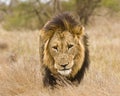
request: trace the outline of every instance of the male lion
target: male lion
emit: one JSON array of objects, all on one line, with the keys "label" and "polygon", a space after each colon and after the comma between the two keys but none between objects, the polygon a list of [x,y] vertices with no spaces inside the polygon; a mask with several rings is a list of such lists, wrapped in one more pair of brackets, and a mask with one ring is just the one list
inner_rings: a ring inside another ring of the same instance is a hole
[{"label": "male lion", "polygon": [[[44,27],[40,30],[40,62],[42,66],[43,73],[44,79],[43,77],[44,86],[49,85],[53,86],[57,84],[57,80],[67,80],[71,82],[76,82],[76,80],[79,84],[84,75],[86,68],[88,68],[89,64],[89,51],[87,45],[87,37],[85,33],[84,34],[84,29],[73,17],[73,16],[68,13],[62,13],[53,18],[52,20],[46,23]],[[60,79],[60,77],[62,77],[65,79]]]}]

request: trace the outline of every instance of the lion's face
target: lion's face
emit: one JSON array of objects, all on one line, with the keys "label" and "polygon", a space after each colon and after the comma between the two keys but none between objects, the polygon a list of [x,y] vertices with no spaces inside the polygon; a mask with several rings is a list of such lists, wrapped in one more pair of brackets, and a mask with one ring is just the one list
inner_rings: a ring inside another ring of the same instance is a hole
[{"label": "lion's face", "polygon": [[[55,32],[55,33],[49,41],[48,40],[45,46],[46,47],[44,52],[45,52],[44,56],[45,58],[44,60],[48,62],[45,62],[49,64],[47,64],[49,68],[52,72],[52,73],[56,74],[60,74],[64,76],[74,76],[78,71],[81,68],[82,64],[83,63],[80,63],[81,62],[83,61],[84,55],[83,46],[81,42],[80,43],[80,38],[79,38],[68,31],[62,31],[64,32],[58,31],[59,32]],[[78,61],[79,63],[78,65]],[[46,59],[47,58],[49,59]]]},{"label": "lion's face", "polygon": [[50,41],[49,46],[50,53],[54,60],[54,67],[57,71],[59,73],[62,75],[68,75],[72,72],[72,68],[74,64],[74,59],[77,53],[77,45],[75,43],[73,35],[69,32],[67,31],[65,31],[61,33],[59,32],[57,32]]}]

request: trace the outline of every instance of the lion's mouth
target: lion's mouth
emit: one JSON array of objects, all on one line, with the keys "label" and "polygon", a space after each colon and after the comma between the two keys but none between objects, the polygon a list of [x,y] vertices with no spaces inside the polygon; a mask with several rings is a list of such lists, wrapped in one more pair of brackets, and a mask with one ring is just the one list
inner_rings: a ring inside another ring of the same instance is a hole
[{"label": "lion's mouth", "polygon": [[72,69],[61,69],[63,70],[58,70],[58,74],[59,73],[62,75],[67,76],[71,73]]}]

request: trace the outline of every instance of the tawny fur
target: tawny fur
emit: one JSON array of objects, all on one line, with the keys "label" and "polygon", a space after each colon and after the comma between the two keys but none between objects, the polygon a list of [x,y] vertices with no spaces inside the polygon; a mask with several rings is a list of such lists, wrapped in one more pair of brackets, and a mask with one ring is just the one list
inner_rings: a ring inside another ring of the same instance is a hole
[{"label": "tawny fur", "polygon": [[[43,81],[45,86],[47,85],[51,85],[53,86],[57,84],[57,80],[59,80],[61,76],[62,77],[65,78],[61,80],[67,80],[71,82],[72,83],[76,82],[80,83],[84,75],[86,68],[88,68],[89,64],[89,52],[87,42],[87,36],[84,30],[83,26],[80,25],[73,17],[73,16],[68,13],[63,13],[58,15],[48,22],[45,25],[40,31],[40,62],[42,67],[43,75]],[[72,71],[66,76],[62,76],[59,72],[60,71],[57,71],[62,69],[62,64],[66,64],[67,62],[68,64],[66,68],[71,68]],[[69,51],[67,48],[69,43],[72,43],[74,46]],[[58,49],[56,48],[55,50],[51,47],[54,46],[60,48]],[[56,51],[58,52],[55,52]]]}]

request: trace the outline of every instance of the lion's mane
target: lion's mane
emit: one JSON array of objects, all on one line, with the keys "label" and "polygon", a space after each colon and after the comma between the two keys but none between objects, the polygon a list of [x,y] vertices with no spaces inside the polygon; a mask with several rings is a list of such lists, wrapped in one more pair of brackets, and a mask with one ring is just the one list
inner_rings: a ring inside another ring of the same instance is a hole
[{"label": "lion's mane", "polygon": [[[49,42],[47,41],[50,40],[52,37],[54,33],[55,35],[55,30],[59,29],[64,31],[65,30],[73,30],[71,29],[80,24],[73,18],[73,16],[68,13],[64,13],[60,14],[55,17],[50,21],[48,21],[45,25],[40,31],[40,45],[39,49],[40,53],[40,64],[42,65],[41,68],[43,75],[43,79],[44,85],[51,85],[53,86],[57,84],[57,80],[61,80],[58,78],[60,77],[53,74],[54,72],[54,68],[52,66],[53,61],[52,60],[50,56],[45,56],[50,53],[47,51],[49,50],[45,50],[45,45],[46,47]],[[77,71],[77,74],[76,74],[72,77],[67,78],[67,80],[69,80],[72,84],[72,82],[76,82],[81,83],[79,82],[83,79],[84,75],[84,74],[86,70],[89,66],[89,58],[88,41],[88,37],[85,33],[82,38],[84,49],[84,60],[83,60],[81,68]],[[81,62],[77,62],[78,64]],[[74,33],[73,34],[74,36]]]}]

